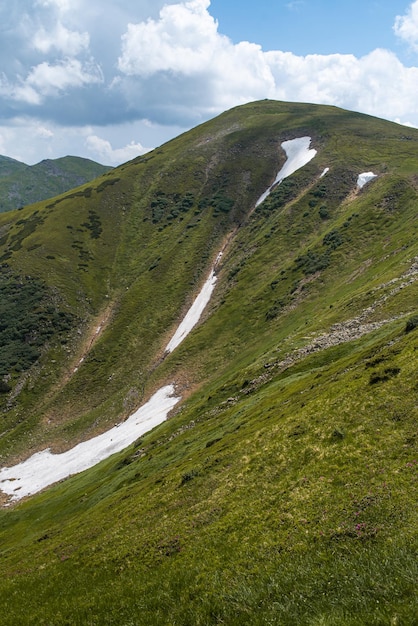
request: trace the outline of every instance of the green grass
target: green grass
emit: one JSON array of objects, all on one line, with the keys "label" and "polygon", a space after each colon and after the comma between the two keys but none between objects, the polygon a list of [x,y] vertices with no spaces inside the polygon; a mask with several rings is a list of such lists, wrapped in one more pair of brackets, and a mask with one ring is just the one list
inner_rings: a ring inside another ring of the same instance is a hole
[{"label": "green grass", "polygon": [[[4,418],[0,447],[3,464],[45,445],[66,446],[100,431],[129,414],[160,385],[174,381],[184,399],[170,419],[118,455],[19,504],[0,510],[0,596],[3,624],[268,625],[413,625],[416,618],[417,439],[416,322],[417,285],[413,269],[418,253],[416,231],[416,132],[390,123],[333,108],[264,101],[236,108],[93,182],[52,200],[0,217],[1,253],[12,275],[31,275],[58,294],[66,311],[78,315],[68,346],[47,345]],[[173,353],[163,358],[162,350],[208,274],[214,258],[229,236],[229,243],[219,265],[217,288],[200,324]],[[253,212],[254,202],[274,178],[285,156],[277,149],[282,140],[309,134],[319,155],[280,186]],[[314,346],[323,335],[377,321],[375,329],[330,346]],[[371,169],[380,176],[358,193],[354,190],[358,173]],[[75,374],[67,376],[88,343],[85,359]],[[95,327],[106,318],[102,333],[92,342]]]},{"label": "green grass", "polygon": [[[401,623],[412,624],[416,609],[414,586],[416,578],[416,506],[416,460],[413,437],[416,414],[416,392],[411,394],[410,379],[414,371],[410,337],[400,334],[396,350],[380,342],[359,354],[352,354],[319,368],[274,381],[217,413],[211,408],[187,407],[172,421],[142,439],[138,445],[91,470],[2,515],[2,606],[7,606],[8,623],[67,623],[208,624],[223,621],[230,624],[267,623],[385,624],[396,618]],[[371,387],[370,372],[379,367],[381,358],[400,367],[399,377]],[[175,436],[169,432],[192,418],[194,426]],[[18,572],[14,553],[19,548]]]},{"label": "green grass", "polygon": [[110,167],[104,166],[87,159],[69,156],[52,160],[45,160],[35,165],[31,166],[9,158],[0,156],[0,212],[21,208],[25,205],[51,198],[86,182],[92,180],[111,169]]}]

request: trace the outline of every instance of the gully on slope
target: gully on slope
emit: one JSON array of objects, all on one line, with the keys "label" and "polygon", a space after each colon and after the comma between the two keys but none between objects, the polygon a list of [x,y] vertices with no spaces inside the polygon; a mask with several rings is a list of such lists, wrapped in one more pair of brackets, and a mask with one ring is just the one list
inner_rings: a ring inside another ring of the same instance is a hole
[{"label": "gully on slope", "polygon": [[[126,448],[142,435],[166,420],[169,412],[182,398],[175,396],[175,384],[170,384],[161,388],[142,406],[125,421],[105,432],[91,439],[87,440],[60,454],[54,454],[48,449],[36,453],[24,461],[14,466],[0,469],[0,490],[10,497],[10,501],[16,501],[33,494],[63,479],[92,467],[101,461]],[[170,353],[182,342],[198,322],[213,293],[217,279],[215,271],[223,252],[223,248],[218,255],[212,269],[201,290],[166,347],[165,352]],[[277,175],[274,182],[260,197],[256,204],[257,207],[269,194],[274,186],[308,163],[318,153],[313,149],[309,149],[311,137],[302,137],[281,143],[287,155],[287,160]]]}]

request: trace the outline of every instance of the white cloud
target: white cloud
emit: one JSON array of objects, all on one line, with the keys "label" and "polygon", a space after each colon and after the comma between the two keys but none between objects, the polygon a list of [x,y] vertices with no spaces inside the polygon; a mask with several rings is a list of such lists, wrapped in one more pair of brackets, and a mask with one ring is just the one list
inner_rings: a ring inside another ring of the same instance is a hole
[{"label": "white cloud", "polygon": [[408,121],[403,121],[399,118],[397,118],[393,119],[394,122],[411,128],[418,128],[418,123],[414,124]]},{"label": "white cloud", "polygon": [[53,137],[54,135],[53,131],[46,127],[42,125],[38,125],[34,127],[34,132],[37,137],[44,139],[49,139]]},{"label": "white cloud", "polygon": [[396,17],[395,21],[394,30],[397,36],[404,40],[414,48],[418,50],[418,0],[415,0],[410,6],[406,15]]},{"label": "white cloud", "polygon": [[56,139],[54,131],[49,127],[40,123],[37,119],[16,118],[9,120],[7,126],[0,126],[0,154],[5,154],[17,160],[30,164],[40,161],[43,157],[39,157],[39,154],[45,154],[45,148],[48,152],[49,146],[53,145]]},{"label": "white cloud", "polygon": [[[346,54],[297,56],[290,52],[274,51],[264,52],[259,45],[247,42],[235,44],[218,32],[218,25],[207,10],[209,3],[205,0],[196,0],[167,6],[160,11],[159,18],[129,25],[122,39],[122,50],[118,67],[125,77],[119,85],[132,106],[144,100],[143,91],[159,93],[162,87],[176,110],[183,115],[187,107],[204,115],[211,111],[220,111],[237,104],[267,97],[274,99],[332,104],[386,117],[404,117],[416,112],[416,89],[418,68],[406,68],[392,52],[378,49],[361,58]],[[184,108],[177,103],[176,89],[184,94]],[[154,116],[159,108],[157,103]]]},{"label": "white cloud", "polygon": [[58,22],[52,30],[41,27],[35,35],[33,42],[34,48],[45,54],[55,49],[65,55],[72,56],[76,56],[83,51],[88,49],[90,38],[87,32],[82,33],[75,31],[71,31],[64,27],[61,22]]},{"label": "white cloud", "polygon": [[[54,137],[42,139],[38,136],[36,145],[78,154],[94,151],[109,163],[145,152],[143,145],[130,138],[139,136],[147,146],[155,146],[173,136],[175,127],[180,132],[233,106],[262,98],[330,104],[394,120],[405,120],[418,127],[416,88],[418,81],[418,68],[405,66],[393,52],[378,49],[363,57],[347,54],[301,56],[279,50],[265,52],[258,43],[246,41],[236,43],[220,32],[218,23],[210,13],[210,0],[114,0],[107,3],[105,11],[101,0],[21,0],[17,9],[13,2],[7,8],[0,3],[0,20],[4,24],[0,52],[0,120],[4,124],[38,115],[40,127],[53,128]],[[418,0],[414,0],[403,16],[394,17],[396,35],[418,48]],[[302,6],[301,0],[286,0],[282,10]],[[32,161],[32,148],[26,140],[16,142],[29,153]],[[140,126],[142,120],[150,120],[150,127]],[[87,125],[95,129],[80,133]],[[93,137],[88,144],[84,143],[87,136]]]},{"label": "white cloud", "polygon": [[[118,165],[146,152],[151,148],[143,147],[151,145],[154,147],[163,143],[172,137],[179,134],[183,129],[179,128],[164,129],[153,124],[136,122],[104,127],[92,126],[81,126],[65,127],[55,124],[41,122],[34,117],[17,117],[7,121],[7,124],[0,124],[0,154],[5,155],[31,165],[47,158],[55,158],[59,156],[73,155],[91,159],[107,165]],[[141,142],[133,138],[141,137]]]},{"label": "white cloud", "polygon": [[76,10],[76,5],[75,7],[76,2],[73,0],[36,0],[35,4],[45,8],[50,8],[48,7],[54,8],[63,13],[67,12],[71,9]]},{"label": "white cloud", "polygon": [[393,119],[397,116],[403,116],[416,111],[416,86],[418,79],[418,67],[406,68],[391,51],[378,49],[359,59],[352,55],[310,55],[303,57],[281,52],[267,52],[266,54],[275,82],[275,97],[283,100],[315,102],[335,105]]},{"label": "white cloud", "polygon": [[188,2],[165,6],[161,9],[158,21],[150,19],[136,24],[128,24],[128,29],[122,38],[122,54],[119,59],[118,66],[121,72],[128,75],[146,76],[159,71],[169,71],[180,72],[189,74],[202,71],[218,52],[228,45],[228,39],[218,34],[217,29],[217,24],[207,11],[210,2],[206,0],[193,0]]},{"label": "white cloud", "polygon": [[[143,90],[160,92],[154,85],[163,84],[173,99],[173,113],[182,116],[188,108],[194,117],[211,112],[217,112],[235,104],[274,95],[274,83],[270,69],[260,46],[254,43],[242,42],[235,45],[229,39],[218,32],[218,24],[207,11],[209,4],[208,0],[196,0],[163,7],[157,20],[149,20],[136,24],[129,24],[127,31],[122,38],[122,52],[117,66],[125,78],[120,84],[131,104],[138,100],[138,92]],[[179,94],[183,94],[183,105],[176,104]]]},{"label": "white cloud", "polygon": [[4,74],[0,78],[0,96],[7,100],[18,101],[31,105],[39,105],[41,102],[41,98],[39,94],[30,84],[25,84],[22,80],[15,84],[11,83]]},{"label": "white cloud", "polygon": [[109,141],[102,138],[96,135],[89,135],[86,140],[86,145],[88,149],[93,155],[95,159],[103,163],[111,165],[115,165],[132,159],[147,152],[149,149],[145,148],[139,143],[132,141],[127,145],[121,148],[114,149]]},{"label": "white cloud", "polygon": [[84,65],[79,61],[75,59],[69,59],[54,65],[44,62],[33,68],[26,81],[26,86],[35,89],[37,93],[43,96],[55,95],[69,88],[80,87],[85,85],[102,82],[103,78],[98,67],[94,65]]}]

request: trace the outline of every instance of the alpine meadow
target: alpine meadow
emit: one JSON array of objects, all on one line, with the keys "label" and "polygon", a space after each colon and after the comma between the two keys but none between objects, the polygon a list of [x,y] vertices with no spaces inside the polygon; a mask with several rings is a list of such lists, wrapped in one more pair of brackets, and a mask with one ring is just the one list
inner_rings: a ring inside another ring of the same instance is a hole
[{"label": "alpine meadow", "polygon": [[[0,619],[2,626],[46,625],[197,626],[413,626],[418,617],[418,449],[418,130],[334,107],[263,100],[237,107],[147,153],[61,195],[0,214]],[[189,310],[192,320],[182,335],[179,326]]]}]

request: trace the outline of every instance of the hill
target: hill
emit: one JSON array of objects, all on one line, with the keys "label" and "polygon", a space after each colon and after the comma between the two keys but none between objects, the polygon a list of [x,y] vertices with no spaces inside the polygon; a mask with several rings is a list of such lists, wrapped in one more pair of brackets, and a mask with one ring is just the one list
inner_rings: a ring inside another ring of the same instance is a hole
[{"label": "hill", "polygon": [[[418,131],[334,107],[264,101],[237,107],[90,183],[48,200],[0,216],[2,418],[0,487],[5,507],[0,512],[0,593],[3,624],[249,624],[348,625],[413,624],[417,614],[417,337],[417,208]],[[94,465],[68,479],[52,470],[58,483],[48,487],[40,478],[51,459],[61,470],[71,456],[77,461],[104,443]],[[170,342],[199,293],[209,296],[199,321],[181,342]],[[108,444],[110,453],[131,427],[132,419],[150,425],[111,457],[101,453]],[[158,412],[165,401],[169,419]]]},{"label": "hill", "polygon": [[0,155],[0,212],[7,211],[50,198],[89,181],[110,170],[110,167],[101,165],[91,160],[78,157],[68,156],[56,159],[46,159],[35,165],[30,166],[13,159]]}]

